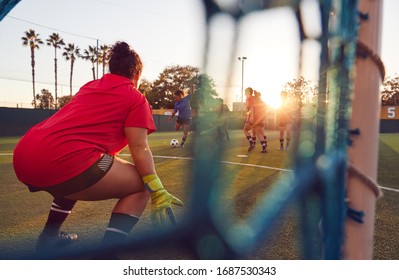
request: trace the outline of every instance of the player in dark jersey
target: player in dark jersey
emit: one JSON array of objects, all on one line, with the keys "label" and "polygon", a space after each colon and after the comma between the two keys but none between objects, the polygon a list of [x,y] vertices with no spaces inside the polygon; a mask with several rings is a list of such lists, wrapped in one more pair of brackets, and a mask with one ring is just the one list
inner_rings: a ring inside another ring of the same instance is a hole
[{"label": "player in dark jersey", "polygon": [[170,122],[177,113],[178,115],[175,125],[175,131],[179,131],[182,126],[183,128],[183,133],[182,142],[180,143],[181,147],[184,147],[184,144],[187,139],[190,126],[191,118],[191,110],[190,101],[191,95],[189,94],[185,96],[185,92],[181,90],[177,90],[174,94],[175,105],[174,106],[174,110],[172,114],[168,119]]}]

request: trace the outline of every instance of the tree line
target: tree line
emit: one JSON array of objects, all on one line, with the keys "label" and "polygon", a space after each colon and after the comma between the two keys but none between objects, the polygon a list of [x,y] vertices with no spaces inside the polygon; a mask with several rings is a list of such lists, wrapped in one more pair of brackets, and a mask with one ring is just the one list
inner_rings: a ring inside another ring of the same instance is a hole
[{"label": "tree line", "polygon": [[388,77],[388,78],[384,80],[383,87],[381,94],[381,104],[384,106],[399,106],[399,76],[395,76],[397,77]]},{"label": "tree line", "polygon": [[[95,67],[97,63],[102,65],[102,74],[104,75],[106,67],[109,61],[110,45],[90,46],[81,53],[81,49],[73,43],[66,44],[61,36],[57,33],[51,33],[45,43],[54,48],[54,77],[55,95],[54,97],[48,89],[42,89],[40,94],[36,94],[35,83],[35,51],[39,49],[44,43],[39,34],[30,28],[21,38],[24,46],[29,46],[31,55],[33,100],[31,105],[36,109],[54,109],[61,108],[71,100],[73,92],[72,91],[74,63],[78,59],[83,59],[89,61],[92,66],[92,70],[93,80],[96,79],[95,71]],[[191,99],[192,108],[202,105],[204,109],[208,110],[220,101],[217,94],[215,84],[210,76],[201,72],[198,67],[186,66],[177,66],[166,67],[156,80],[152,82],[144,79],[140,83],[139,89],[147,98],[154,109],[169,109],[174,107],[173,93],[179,88],[193,95]],[[63,49],[62,55],[70,64],[70,95],[58,98],[57,85],[57,50]]]},{"label": "tree line", "polygon": [[[36,94],[35,87],[35,50],[39,49],[44,43],[39,34],[31,29],[25,32],[25,36],[22,37],[23,45],[30,48],[31,56],[33,95],[33,99],[32,104],[34,108],[43,109],[54,109],[61,108],[69,102],[72,97],[72,88],[74,64],[77,59],[83,59],[89,61],[92,65],[92,71],[93,79],[96,79],[95,70],[96,63],[102,64],[102,74],[104,75],[107,64],[108,66],[110,45],[100,45],[99,49],[95,46],[90,46],[82,52],[80,48],[72,43],[65,44],[63,38],[57,33],[52,33],[46,41],[47,45],[54,48],[54,78],[55,98],[48,89],[42,89],[40,94]],[[201,106],[202,111],[209,111],[217,107],[223,100],[218,95],[214,81],[208,74],[202,73],[198,67],[176,65],[178,66],[168,66],[161,72],[156,80],[152,82],[143,78],[139,87],[139,91],[145,95],[153,109],[172,109],[174,105],[173,93],[179,89],[192,94],[191,105],[193,109],[197,109]],[[63,48],[62,56],[70,63],[70,95],[58,98],[57,87],[57,50]],[[285,85],[283,90],[291,93],[290,95],[296,99],[302,100],[307,102],[314,99],[318,88],[312,87],[310,82],[301,77],[301,78]]]},{"label": "tree line", "polygon": [[[30,28],[21,38],[24,46],[30,47],[32,74],[33,98],[32,104],[34,108],[45,109],[55,109],[60,108],[69,102],[73,94],[72,90],[74,63],[78,59],[83,59],[91,62],[93,79],[96,79],[95,66],[98,64],[102,65],[102,74],[104,75],[109,59],[109,54],[110,46],[105,44],[98,46],[90,46],[82,51],[80,48],[73,43],[66,44],[61,36],[57,33],[52,33],[46,40],[46,45],[54,48],[54,75],[55,97],[46,89],[42,89],[40,94],[36,94],[35,85],[35,50],[39,49],[44,43],[39,34]],[[171,109],[174,105],[173,94],[177,89],[181,89],[193,95],[191,99],[191,105],[196,110],[200,105],[204,111],[212,110],[223,99],[219,98],[214,81],[209,75],[202,73],[198,67],[177,65],[166,67],[153,82],[143,79],[140,84],[139,89],[147,98],[153,109]],[[308,103],[315,104],[318,93],[318,88],[302,77],[299,78],[285,84],[282,89],[292,98],[297,100],[301,103]],[[58,98],[57,87],[57,50],[63,48],[62,56],[70,63],[70,73],[69,77],[70,95]],[[381,104],[386,105],[399,106],[399,77],[385,79],[381,93]]]},{"label": "tree line", "polygon": [[[33,99],[32,104],[35,109],[53,104],[53,108],[58,108],[58,101],[62,106],[69,101],[72,96],[73,75],[74,65],[75,61],[79,58],[90,61],[92,65],[93,80],[96,78],[94,69],[96,63],[102,64],[103,70],[103,74],[108,61],[108,54],[109,46],[104,44],[99,46],[90,46],[81,53],[81,49],[73,43],[65,43],[63,38],[57,33],[53,33],[46,39],[46,45],[54,48],[54,72],[55,98],[52,97],[48,90],[42,89],[42,96],[36,94],[35,83],[35,51],[39,49],[41,45],[45,44],[45,42],[40,38],[40,34],[36,33],[34,29],[30,29],[24,32],[24,36],[21,38],[23,46],[29,47],[31,56],[32,79]],[[70,64],[70,75],[69,79],[70,91],[70,96],[59,99],[57,89],[57,74],[58,76],[57,67],[57,50],[62,48],[63,47],[62,55]],[[40,102],[38,107],[36,100]]]}]

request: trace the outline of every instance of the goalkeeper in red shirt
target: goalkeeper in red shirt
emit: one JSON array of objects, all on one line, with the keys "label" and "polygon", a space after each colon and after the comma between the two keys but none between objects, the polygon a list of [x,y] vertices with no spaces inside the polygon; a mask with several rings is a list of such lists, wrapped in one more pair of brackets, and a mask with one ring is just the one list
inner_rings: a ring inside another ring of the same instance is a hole
[{"label": "goalkeeper in red shirt", "polygon": [[[31,192],[46,191],[54,197],[46,223],[36,243],[36,247],[39,252],[56,249],[59,244],[75,240],[78,235],[65,233],[60,230],[63,223],[78,200],[95,201],[110,199],[117,199],[103,238],[103,245],[107,247],[122,243],[126,238],[133,227],[138,221],[146,206],[147,202],[151,199],[151,217],[155,224],[166,224],[169,218],[173,219],[172,204],[183,205],[181,201],[166,191],[156,173],[152,154],[147,141],[147,135],[156,130],[150,106],[146,99],[137,89],[142,70],[142,63],[138,54],[125,42],[118,42],[110,49],[109,74],[105,74],[101,79],[90,81],[81,88],[69,103],[52,116],[31,128],[21,139],[14,150],[14,169],[18,179],[28,186]],[[128,145],[133,163],[122,159],[116,155]]]}]

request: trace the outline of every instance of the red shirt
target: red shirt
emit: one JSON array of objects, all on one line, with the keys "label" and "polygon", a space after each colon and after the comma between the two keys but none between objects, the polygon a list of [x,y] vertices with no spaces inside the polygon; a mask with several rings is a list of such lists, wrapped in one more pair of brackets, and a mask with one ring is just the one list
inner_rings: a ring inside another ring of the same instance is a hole
[{"label": "red shirt", "polygon": [[89,167],[105,153],[115,155],[128,145],[124,132],[124,127],[137,127],[146,128],[149,134],[156,130],[150,106],[147,100],[135,87],[132,81],[119,75],[107,74],[100,79],[92,81],[84,85],[68,104],[51,117],[32,127],[19,142],[14,151],[14,169],[19,180],[26,184],[38,187],[44,187],[58,184],[74,177],[81,173]]},{"label": "red shirt", "polygon": [[254,124],[263,124],[265,120],[266,116],[266,104],[259,98],[255,99],[254,98],[253,107],[253,112]]},{"label": "red shirt", "polygon": [[252,119],[251,113],[252,115],[253,103],[253,97],[251,94],[248,98],[247,96],[246,103],[246,117],[247,115],[246,121],[250,121],[251,117]]}]

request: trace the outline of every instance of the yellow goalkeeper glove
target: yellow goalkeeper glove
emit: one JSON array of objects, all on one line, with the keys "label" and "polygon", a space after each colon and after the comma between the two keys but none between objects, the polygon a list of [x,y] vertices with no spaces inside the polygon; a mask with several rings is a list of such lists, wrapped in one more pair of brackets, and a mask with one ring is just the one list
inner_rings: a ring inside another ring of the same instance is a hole
[{"label": "yellow goalkeeper glove", "polygon": [[168,217],[171,224],[175,225],[176,222],[172,208],[172,204],[183,206],[183,202],[177,198],[166,191],[161,182],[159,178],[156,174],[151,174],[143,176],[143,181],[146,188],[150,191],[151,199],[151,219],[154,225],[166,225],[168,222]]}]

